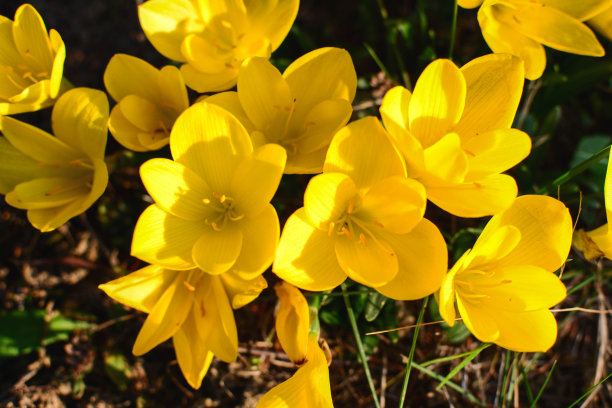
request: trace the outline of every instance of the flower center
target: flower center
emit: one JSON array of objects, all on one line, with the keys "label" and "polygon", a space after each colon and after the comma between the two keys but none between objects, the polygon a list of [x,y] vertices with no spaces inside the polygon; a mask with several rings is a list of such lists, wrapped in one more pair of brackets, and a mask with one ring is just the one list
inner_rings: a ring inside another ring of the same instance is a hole
[{"label": "flower center", "polygon": [[506,284],[512,283],[512,281],[507,279],[497,279],[493,271],[485,271],[473,269],[469,269],[456,275],[455,280],[454,278],[455,288],[461,297],[473,303],[482,303],[491,298],[490,290]]},{"label": "flower center", "polygon": [[204,198],[202,201],[208,208],[212,210],[214,215],[210,218],[206,218],[205,222],[211,226],[216,231],[220,231],[230,222],[238,221],[244,218],[244,214],[239,213],[234,204],[234,200],[226,195],[213,192],[212,195],[212,199],[208,198]]}]

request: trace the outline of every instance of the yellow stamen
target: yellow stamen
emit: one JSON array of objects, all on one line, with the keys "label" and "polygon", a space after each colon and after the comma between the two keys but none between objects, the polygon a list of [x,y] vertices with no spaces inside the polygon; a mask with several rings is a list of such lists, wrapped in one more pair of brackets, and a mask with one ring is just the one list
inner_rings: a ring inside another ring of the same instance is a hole
[{"label": "yellow stamen", "polygon": [[348,204],[348,208],[347,210],[348,214],[352,214],[354,210],[354,200],[352,199],[350,199]]},{"label": "yellow stamen", "polygon": [[349,230],[345,227],[341,227],[343,228],[341,230],[344,235],[345,235],[351,240],[353,239],[352,235]]},{"label": "yellow stamen", "polygon": [[219,228],[216,222],[211,222],[211,227],[212,225],[213,230],[217,231],[221,231],[221,228]]},{"label": "yellow stamen", "polygon": [[362,233],[360,233],[359,238],[360,242],[365,246],[367,246],[367,242],[364,234]]},{"label": "yellow stamen", "polygon": [[191,292],[193,292],[195,291],[195,287],[188,282],[187,281],[183,281],[184,286]]},{"label": "yellow stamen", "polygon": [[384,225],[380,222],[376,220],[373,220],[372,223],[377,226],[381,228],[384,228]]}]

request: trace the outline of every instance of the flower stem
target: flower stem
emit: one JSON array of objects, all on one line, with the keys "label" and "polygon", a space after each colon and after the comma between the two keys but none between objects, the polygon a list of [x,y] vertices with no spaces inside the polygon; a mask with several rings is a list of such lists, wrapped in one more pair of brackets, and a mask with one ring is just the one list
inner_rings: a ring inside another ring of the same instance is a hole
[{"label": "flower stem", "polygon": [[415,328],[411,347],[406,365],[406,370],[404,378],[400,400],[398,407],[403,407],[404,405],[405,397],[409,380],[411,368],[420,328],[428,302],[429,297],[425,297],[416,324]]},{"label": "flower stem", "polygon": [[449,50],[448,58],[451,60],[453,59],[453,55],[455,42],[456,33],[457,21],[458,7],[457,0],[454,0],[453,16],[452,17],[451,32]]},{"label": "flower stem", "polygon": [[380,405],[367,361],[357,324],[353,309],[351,305],[349,297],[346,290],[346,283],[342,283],[341,287],[347,312],[357,346],[358,352],[364,368],[365,373],[370,389],[374,403],[377,408],[380,408]]}]

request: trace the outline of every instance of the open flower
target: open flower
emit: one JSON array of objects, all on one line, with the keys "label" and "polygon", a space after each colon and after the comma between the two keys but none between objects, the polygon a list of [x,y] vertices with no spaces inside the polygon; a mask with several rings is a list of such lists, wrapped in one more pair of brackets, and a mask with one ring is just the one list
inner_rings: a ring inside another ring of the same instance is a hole
[{"label": "open flower", "polygon": [[179,70],[173,66],[166,66],[159,70],[148,63],[138,58],[123,54],[116,54],[111,59],[104,73],[104,82],[108,92],[118,103],[112,110],[109,122],[109,129],[117,141],[125,147],[132,150],[139,151],[156,150],[168,144],[170,132],[177,117],[189,106],[189,102],[186,88]]},{"label": "open flower", "polygon": [[104,158],[107,137],[108,101],[104,92],[86,88],[75,88],[62,95],[58,100],[52,112],[52,126],[55,137],[35,127],[6,116],[0,118],[0,127],[4,136],[0,138],[0,194],[6,194],[6,202],[13,207],[27,210],[27,216],[32,225],[44,232],[55,229],[73,217],[87,210],[104,191],[108,182],[108,173]]},{"label": "open flower", "polygon": [[152,159],[143,164],[140,171],[144,185],[156,203],[148,207],[140,217],[135,228],[132,246],[132,254],[150,263],[172,269],[185,270],[197,267],[211,274],[221,274],[231,269],[259,276],[272,262],[279,236],[279,222],[275,209],[270,203],[280,181],[286,158],[285,152],[280,146],[270,144],[253,149],[248,133],[235,117],[221,107],[203,102],[190,106],[176,121],[170,137],[170,148],[174,161],[166,159]]},{"label": "open flower", "polygon": [[467,251],[457,262],[445,277],[439,293],[440,314],[451,327],[455,320],[455,300],[460,314],[468,329],[482,342],[492,342],[511,350],[523,352],[546,351],[555,343],[557,332],[556,320],[548,309],[566,298],[565,286],[553,272],[562,267],[570,250],[572,233],[572,222],[569,212],[563,203],[550,197],[528,195],[518,197],[509,209],[491,218],[472,249]]},{"label": "open flower", "polygon": [[400,86],[393,88],[386,93],[380,110],[384,124],[397,147],[402,153],[407,165],[407,175],[420,181],[427,189],[427,198],[447,212],[463,217],[478,217],[495,214],[510,206],[517,194],[517,185],[510,175],[499,174],[517,164],[529,154],[531,147],[530,136],[519,130],[510,128],[520,100],[524,83],[523,64],[519,58],[506,54],[491,54],[475,59],[459,69],[449,60],[440,59],[429,64],[418,79],[412,94],[406,89]]},{"label": "open flower", "polygon": [[445,242],[436,226],[423,217],[426,203],[425,190],[419,182],[407,178],[403,161],[389,139],[387,133],[375,117],[367,117],[349,124],[335,135],[328,150],[323,173],[312,178],[305,191],[304,206],[291,215],[285,224],[273,268],[274,272],[284,280],[302,289],[317,291],[333,289],[348,277],[370,287],[391,298],[404,300],[421,298],[437,290],[447,267],[447,254]]},{"label": "open flower", "polygon": [[181,71],[188,86],[199,92],[215,92],[228,89],[235,85],[241,62],[252,55],[269,58],[272,52],[277,49],[289,31],[297,14],[299,0],[267,0],[263,1],[225,0],[214,1],[186,0],[150,0],[139,6],[139,16],[141,25],[148,39],[161,54],[176,61],[184,62]]},{"label": "open flower", "polygon": [[99,286],[107,295],[124,304],[149,314],[136,339],[133,349],[134,355],[142,355],[171,337],[179,365],[188,383],[194,388],[199,388],[214,356],[225,362],[231,362],[236,359],[238,351],[237,331],[232,308],[239,308],[256,298],[267,285],[263,277],[247,278],[236,272],[230,272],[220,275],[211,275],[198,269],[179,271],[167,269],[156,265],[151,265],[128,275]]},{"label": "open flower", "polygon": [[533,80],[541,77],[546,65],[546,55],[543,45],[562,51],[575,54],[593,56],[604,56],[604,50],[593,33],[583,22],[595,16],[610,5],[609,1],[595,0],[568,1],[564,0],[485,0],[484,2],[476,0],[460,0],[459,5],[468,8],[475,7],[482,3],[478,13],[478,19],[485,40],[494,53],[510,53],[521,57],[525,62],[525,78]]},{"label": "open flower", "polygon": [[348,122],[352,112],[351,104],[355,95],[357,79],[356,74],[350,55],[345,50],[337,48],[322,48],[311,52],[297,59],[282,74],[264,58],[254,57],[245,61],[238,75],[237,92],[227,92],[208,97],[206,102],[218,104],[235,114],[250,132],[254,144],[275,143],[284,147],[288,155],[285,173],[321,173],[327,149],[334,134]]},{"label": "open flower", "polygon": [[58,32],[54,30],[47,32],[44,22],[36,10],[30,4],[24,4],[17,9],[14,21],[0,15],[0,115],[13,114],[38,110],[52,105],[59,94],[70,87],[69,83],[63,79],[63,66],[66,54],[65,46]]}]

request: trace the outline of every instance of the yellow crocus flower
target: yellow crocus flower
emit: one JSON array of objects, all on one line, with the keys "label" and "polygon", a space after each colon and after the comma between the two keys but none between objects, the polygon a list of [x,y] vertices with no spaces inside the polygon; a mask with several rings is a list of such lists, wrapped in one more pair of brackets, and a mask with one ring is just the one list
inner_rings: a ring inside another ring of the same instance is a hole
[{"label": "yellow crocus flower", "polygon": [[306,300],[299,290],[287,282],[279,282],[274,288],[279,300],[279,307],[275,325],[278,338],[281,345],[289,357],[296,365],[300,365],[305,361],[308,347],[308,336],[310,324],[310,314],[308,304]]},{"label": "yellow crocus flower", "polygon": [[107,137],[108,101],[104,92],[86,88],[75,88],[62,95],[58,100],[52,112],[52,126],[55,137],[35,127],[6,116],[0,118],[0,127],[4,136],[0,140],[0,194],[6,194],[6,202],[13,207],[27,210],[27,216],[32,225],[44,232],[52,230],[67,222],[71,218],[87,210],[104,191],[108,182],[108,173],[104,158]]},{"label": "yellow crocus flower", "polygon": [[285,224],[273,268],[274,272],[285,281],[305,290],[318,291],[333,289],[348,277],[392,298],[404,300],[421,298],[437,290],[447,267],[447,254],[445,242],[436,226],[423,217],[426,202],[425,189],[419,182],[406,178],[406,170],[400,155],[390,141],[387,133],[375,117],[367,117],[350,123],[335,135],[330,145],[323,168],[324,173],[311,178],[304,195],[304,206],[291,215]]},{"label": "yellow crocus flower", "polygon": [[455,301],[461,317],[469,330],[481,341],[494,343],[511,350],[523,352],[546,351],[555,343],[557,332],[556,320],[548,309],[566,298],[566,288],[554,272],[564,264],[570,250],[572,233],[572,221],[568,209],[558,200],[544,196],[529,195],[518,197],[507,210],[492,217],[482,232],[472,250],[468,250],[457,262],[444,278],[439,294],[440,314],[451,327],[456,320]]},{"label": "yellow crocus flower", "polygon": [[151,265],[133,273],[99,286],[107,295],[124,304],[149,314],[136,339],[133,349],[134,355],[142,355],[171,337],[179,366],[188,383],[195,389],[199,388],[214,356],[225,362],[231,362],[236,359],[238,351],[238,342],[236,325],[232,309],[241,307],[255,298],[268,286],[261,275],[252,279],[235,272],[228,272],[222,275],[211,275],[198,269],[179,271],[167,269],[156,265]]},{"label": "yellow crocus flower", "polygon": [[529,154],[531,147],[530,136],[519,130],[510,128],[520,100],[524,82],[522,61],[518,58],[507,54],[489,54],[471,61],[460,69],[449,60],[439,59],[427,66],[417,81],[413,93],[400,86],[393,88],[386,93],[380,110],[384,124],[407,163],[407,175],[420,181],[427,189],[427,198],[447,212],[463,217],[478,217],[495,214],[510,206],[517,194],[516,182],[511,176],[500,174],[517,164]]},{"label": "yellow crocus flower", "polygon": [[255,56],[269,58],[272,52],[277,49],[288,33],[297,14],[299,0],[150,0],[139,6],[139,16],[141,25],[148,39],[159,52],[170,59],[184,63],[180,69],[188,86],[199,92],[215,92],[228,89],[235,85],[241,63],[248,57]]},{"label": "yellow crocus flower", "polygon": [[52,105],[60,94],[71,86],[63,77],[63,66],[66,55],[65,45],[58,32],[52,29],[48,33],[41,17],[33,6],[25,3],[16,10],[14,21],[0,15],[0,115],[7,115],[35,111]]},{"label": "yellow crocus flower", "polygon": [[597,15],[612,4],[609,0],[578,0],[574,1],[560,0],[484,0],[484,2],[476,0],[459,0],[459,5],[468,8],[476,7],[482,3],[478,13],[478,20],[485,40],[494,53],[509,53],[521,57],[525,62],[525,78],[532,80],[540,78],[546,66],[546,57],[544,45],[564,52],[592,56],[604,56],[604,50],[593,33],[583,22]]},{"label": "yellow crocus flower", "polygon": [[186,87],[179,70],[173,66],[166,66],[159,70],[148,63],[138,58],[123,54],[116,54],[110,61],[104,73],[104,81],[107,91],[118,104],[112,110],[109,122],[109,129],[117,141],[125,147],[132,150],[139,151],[156,150],[168,144],[170,132],[176,119],[189,105]]},{"label": "yellow crocus flower", "polygon": [[209,103],[218,104],[235,114],[250,132],[254,144],[273,143],[283,146],[287,152],[287,164],[284,173],[321,173],[327,148],[334,134],[347,123],[352,113],[352,102],[356,92],[357,76],[350,56],[346,50],[331,47],[318,49],[299,58],[287,67],[282,75],[266,58],[254,57],[245,61],[238,75],[237,92],[228,92],[214,95],[206,99]]},{"label": "yellow crocus flower", "polygon": [[285,152],[280,146],[269,144],[253,149],[249,135],[237,119],[221,107],[201,101],[184,111],[175,123],[170,136],[170,148],[174,161],[158,158],[147,161],[141,167],[140,172],[145,187],[156,203],[147,208],[137,221],[132,244],[132,254],[150,263],[173,269],[185,270],[197,267],[211,274],[221,274],[231,269],[259,276],[272,263],[280,229],[277,213],[270,203],[280,181],[286,158]]}]

